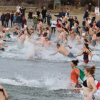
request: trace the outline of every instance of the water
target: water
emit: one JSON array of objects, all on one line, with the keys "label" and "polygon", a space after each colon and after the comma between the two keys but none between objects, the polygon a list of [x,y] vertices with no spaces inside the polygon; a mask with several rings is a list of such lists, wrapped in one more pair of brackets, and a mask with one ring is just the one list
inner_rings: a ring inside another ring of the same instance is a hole
[{"label": "water", "polygon": [[[17,38],[15,37],[11,37],[13,38],[12,42],[8,42],[5,44],[9,46],[8,48],[4,48],[7,50],[4,52],[0,51],[0,60],[1,64],[0,69],[0,84],[5,87],[6,90],[9,96],[9,100],[52,100],[82,100],[83,97],[82,96],[80,92],[79,94],[72,91],[74,87],[73,86],[69,86],[70,78],[70,72],[72,68],[71,69],[70,63],[71,59],[63,56],[62,55],[58,53],[57,55],[53,56],[49,56],[49,54],[54,53],[55,50],[54,50],[51,46],[49,51],[47,50],[42,50],[43,58],[44,59],[40,60],[35,57],[33,59],[29,59],[30,54],[34,54],[34,45],[30,43],[25,43],[25,47],[22,49],[18,49],[17,46]],[[98,45],[97,45],[95,50],[92,52],[93,56],[93,60],[87,65],[90,66],[95,65],[97,69],[96,72],[95,76],[98,81],[100,81],[100,74],[99,76],[100,69],[99,65],[100,65],[99,61],[100,57],[100,46]],[[70,50],[75,54],[77,54],[81,53],[70,41],[69,44],[74,48]],[[77,67],[84,69],[84,65],[82,63],[83,60],[81,55],[81,57],[78,57],[80,61],[79,66]],[[82,83],[80,79],[80,83]]]}]

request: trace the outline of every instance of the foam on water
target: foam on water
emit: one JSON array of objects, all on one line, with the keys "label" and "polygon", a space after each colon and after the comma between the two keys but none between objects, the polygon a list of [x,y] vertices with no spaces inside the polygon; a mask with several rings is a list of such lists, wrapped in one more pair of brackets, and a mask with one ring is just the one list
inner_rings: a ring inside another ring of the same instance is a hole
[{"label": "foam on water", "polygon": [[[43,88],[47,88],[48,90],[52,90],[67,89],[73,89],[75,84],[71,81],[70,82],[70,78],[69,77],[59,73],[58,75],[58,73],[52,74],[51,73],[49,74],[44,75],[44,77],[42,77],[39,79],[26,79],[20,76],[15,77],[15,79],[8,79],[0,78],[0,84],[7,84],[17,86],[23,86],[32,87]],[[71,83],[71,87],[70,85]]]}]

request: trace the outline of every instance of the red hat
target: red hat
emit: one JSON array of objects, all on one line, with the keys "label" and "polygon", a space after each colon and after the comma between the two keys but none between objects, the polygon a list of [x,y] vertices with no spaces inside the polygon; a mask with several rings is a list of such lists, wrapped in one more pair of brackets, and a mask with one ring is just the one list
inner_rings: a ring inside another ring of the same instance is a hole
[{"label": "red hat", "polygon": [[68,10],[70,8],[65,8]]},{"label": "red hat", "polygon": [[50,11],[49,11],[50,13],[52,12]]},{"label": "red hat", "polygon": [[25,18],[25,16],[22,17]]}]

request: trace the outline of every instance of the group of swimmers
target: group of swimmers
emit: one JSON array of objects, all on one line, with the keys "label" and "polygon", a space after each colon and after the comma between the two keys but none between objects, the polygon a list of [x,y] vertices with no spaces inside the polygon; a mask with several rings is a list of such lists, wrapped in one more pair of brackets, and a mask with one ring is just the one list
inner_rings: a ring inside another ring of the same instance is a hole
[{"label": "group of swimmers", "polygon": [[[96,45],[98,41],[99,44],[100,40],[100,29],[99,24],[100,18],[97,24],[94,18],[94,15],[92,19],[88,16],[87,18],[84,18],[84,21],[83,32],[79,26],[79,22],[76,15],[74,19],[72,16],[68,16],[66,13],[65,16],[63,14],[61,18],[59,17],[57,18],[56,33],[55,35],[56,39],[53,44],[52,41],[53,33],[51,33],[51,28],[48,24],[45,29],[44,27],[43,29],[43,24],[41,20],[38,20],[38,25],[37,30],[34,30],[34,26],[32,25],[30,28],[25,24],[23,29],[20,29],[17,24],[18,23],[15,23],[12,35],[18,37],[18,42],[17,42],[19,50],[20,49],[24,47],[24,42],[27,41],[28,43],[32,43],[34,44],[34,48],[35,54],[33,55],[29,55],[29,58],[33,58],[35,56],[40,59],[43,57],[41,52],[41,48],[43,48],[47,50],[49,50],[50,45],[52,45],[55,51],[55,53],[49,55],[54,55],[58,53],[58,52],[65,56],[69,57],[70,58],[75,58],[78,56],[84,55],[83,56],[83,62],[86,66],[88,63],[89,62],[91,62],[92,58],[92,51],[94,50],[88,46],[90,45],[94,48]],[[97,86],[99,86],[99,82],[95,81],[93,75],[95,72],[95,66],[90,67],[86,67],[84,71],[78,68],[77,69],[78,60],[73,60],[71,63],[72,68],[71,75],[71,79],[76,85],[75,91],[79,90],[83,90],[84,94],[84,100],[89,100],[88,97],[92,100],[92,96],[97,90]],[[8,41],[11,41],[11,33],[9,32],[9,28],[7,28],[4,26],[2,26],[2,35],[0,35],[1,40],[5,43]],[[79,50],[82,50],[82,53],[77,55],[75,55],[66,48],[67,47],[69,47],[71,49],[73,48],[69,45],[68,44],[69,41],[71,41],[74,43],[75,40],[75,45],[77,48],[80,47]],[[78,77],[79,76],[83,82],[83,87],[79,86]],[[4,51],[4,47],[3,49],[2,46],[7,47],[2,43],[0,43],[0,50]],[[2,87],[0,90],[0,92],[1,90],[4,94],[7,99],[7,94],[3,92],[6,91]],[[34,37],[35,32],[37,34],[37,38]],[[85,76],[87,77],[86,80],[84,80]],[[96,86],[95,82],[97,82],[98,85]],[[54,43],[56,43],[56,48],[54,44]],[[89,61],[89,56],[90,56],[90,60]],[[33,42],[32,40],[33,38]]]}]

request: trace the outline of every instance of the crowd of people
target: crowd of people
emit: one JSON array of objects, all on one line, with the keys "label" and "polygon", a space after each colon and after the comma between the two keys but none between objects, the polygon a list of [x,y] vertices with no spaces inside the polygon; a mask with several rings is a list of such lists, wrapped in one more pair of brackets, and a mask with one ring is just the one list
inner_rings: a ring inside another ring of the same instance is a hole
[{"label": "crowd of people", "polygon": [[[1,16],[2,26],[2,35],[0,35],[1,40],[5,43],[8,41],[11,41],[11,35],[18,37],[18,48],[22,48],[24,47],[24,43],[25,41],[30,42],[34,44],[34,49],[35,53],[34,55],[30,55],[29,58],[33,58],[35,56],[40,59],[42,59],[41,47],[47,50],[49,50],[49,47],[52,45],[55,51],[55,53],[49,55],[54,55],[58,53],[58,52],[67,57],[76,59],[77,56],[82,56],[83,54],[83,64],[87,65],[92,59],[92,52],[97,44],[98,43],[100,43],[100,18],[96,23],[96,14],[93,12],[88,12],[88,10],[86,10],[84,15],[83,18],[82,27],[80,27],[80,23],[77,17],[70,16],[68,7],[67,9],[66,7],[66,12],[63,12],[63,9],[58,15],[54,15],[57,17],[57,20],[54,20],[52,16],[51,11],[47,12],[46,8],[44,7],[41,13],[40,12],[37,8],[37,10],[34,14],[31,8],[28,14],[28,18],[26,21],[25,14],[26,7],[25,9],[23,5],[22,6],[21,8],[18,4],[15,14],[13,11],[11,14],[8,12],[4,14],[4,12]],[[95,72],[95,66],[85,68],[85,71],[82,70],[77,67],[78,61],[79,60],[73,60],[71,63],[72,70],[71,73],[71,79],[76,85],[75,91],[79,90],[83,90],[84,100],[91,100],[93,99],[93,95],[99,88],[100,84],[98,81],[96,85],[95,82],[95,80],[93,76],[93,75]],[[71,48],[69,49],[74,49],[68,44],[69,41],[73,42],[78,49],[83,51],[81,52],[83,53],[75,55],[66,48],[67,47]],[[3,87],[1,87],[0,90],[0,94],[4,94],[7,99],[6,100],[8,99],[8,97]],[[80,77],[83,82],[83,87],[77,87],[79,86],[78,77]],[[11,21],[11,27],[13,27],[13,32],[11,32],[9,31],[9,27],[8,23],[10,19]],[[4,51],[5,49],[1,46],[7,47],[2,43],[0,43],[0,50]],[[55,39],[54,43],[52,42],[53,32],[55,35]],[[43,27],[43,23],[44,25],[47,21],[47,25],[44,29]],[[28,26],[30,23],[31,27],[29,29]],[[88,47],[92,44],[92,48]],[[38,37],[34,38],[34,36],[35,35]],[[84,80],[85,75],[87,78]],[[32,38],[35,41],[31,41]],[[92,15],[92,18],[89,16]],[[56,46],[53,44],[56,43]],[[90,60],[89,58],[90,55]],[[22,25],[22,29],[21,27]]]}]

